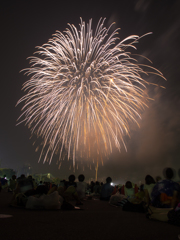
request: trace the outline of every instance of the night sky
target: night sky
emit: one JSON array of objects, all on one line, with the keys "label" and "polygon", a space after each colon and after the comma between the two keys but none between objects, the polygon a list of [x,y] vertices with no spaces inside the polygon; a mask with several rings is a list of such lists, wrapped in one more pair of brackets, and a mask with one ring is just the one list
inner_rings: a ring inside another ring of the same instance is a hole
[{"label": "night sky", "polygon": [[[16,120],[20,115],[23,104],[16,106],[17,101],[23,96],[22,85],[29,77],[19,72],[25,68],[29,67],[28,57],[33,55],[36,46],[40,46],[48,41],[56,30],[63,32],[67,26],[67,23],[74,24],[77,28],[80,21],[80,16],[87,23],[92,17],[94,28],[101,17],[106,17],[105,25],[108,27],[112,22],[116,22],[115,28],[120,28],[119,35],[121,40],[130,35],[142,35],[149,32],[154,33],[145,37],[140,40],[134,53],[146,56],[153,61],[152,66],[160,70],[167,80],[167,81],[152,75],[148,80],[162,85],[167,89],[163,89],[156,87],[151,87],[147,89],[148,93],[154,100],[149,102],[148,106],[142,114],[142,120],[139,121],[140,128],[131,126],[131,138],[125,138],[128,153],[123,148],[120,154],[117,150],[104,162],[104,166],[99,166],[98,176],[100,181],[110,175],[114,182],[122,182],[126,180],[137,181],[144,181],[145,174],[150,174],[154,177],[161,174],[164,167],[172,167],[177,171],[180,167],[180,83],[179,79],[180,71],[180,1],[168,0],[144,0],[124,1],[120,0],[118,1],[85,1],[81,4],[77,1],[3,1],[0,7],[1,39],[1,74],[0,97],[1,116],[0,121],[0,153],[1,167],[13,168],[17,170],[24,165],[30,164],[34,173],[45,173],[49,172],[56,176],[61,178],[68,177],[72,172],[71,161],[63,162],[61,169],[57,170],[56,159],[52,161],[51,165],[42,161],[38,164],[39,152],[35,152],[35,147],[30,139],[30,132],[28,128],[23,125],[16,126]],[[95,167],[92,163],[92,169],[86,168],[84,172],[80,166],[75,172],[76,177],[83,172],[87,180],[95,177]]]}]

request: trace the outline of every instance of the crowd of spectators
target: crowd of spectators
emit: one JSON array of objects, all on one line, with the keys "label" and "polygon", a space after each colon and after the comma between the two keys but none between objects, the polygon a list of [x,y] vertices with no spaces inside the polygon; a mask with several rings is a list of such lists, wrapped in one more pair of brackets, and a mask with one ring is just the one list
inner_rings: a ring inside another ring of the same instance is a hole
[{"label": "crowd of spectators", "polygon": [[[14,174],[8,182],[5,176],[0,179],[0,190],[5,189],[10,192],[12,192],[12,198],[9,206],[19,207],[23,207],[31,209],[61,209],[65,210],[78,209],[83,205],[84,200],[91,199],[95,197],[112,205],[122,207],[122,210],[126,211],[141,212],[145,213],[148,219],[154,219],[171,223],[180,226],[180,183],[173,181],[174,171],[170,168],[168,168],[163,171],[164,175],[163,179],[159,176],[154,179],[151,175],[146,175],[144,181],[145,183],[138,186],[130,181],[128,181],[123,185],[112,186],[112,177],[106,177],[106,183],[94,182],[92,180],[90,184],[86,183],[84,174],[80,174],[77,182],[74,174],[70,175],[68,181],[64,180],[60,181],[58,185],[50,182],[43,182],[41,181],[37,183],[31,176],[26,177],[23,173],[18,179]],[[73,200],[75,204],[71,204]]]}]

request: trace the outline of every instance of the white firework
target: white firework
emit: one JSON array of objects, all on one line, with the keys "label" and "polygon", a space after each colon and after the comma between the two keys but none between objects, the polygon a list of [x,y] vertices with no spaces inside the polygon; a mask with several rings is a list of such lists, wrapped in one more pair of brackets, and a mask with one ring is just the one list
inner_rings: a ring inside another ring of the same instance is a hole
[{"label": "white firework", "polygon": [[[24,101],[23,112],[19,119],[23,118],[19,123],[24,122],[30,127],[32,133],[43,139],[43,144],[40,156],[40,160],[45,152],[44,163],[49,157],[49,163],[51,163],[54,153],[58,153],[61,161],[64,148],[68,154],[68,158],[72,157],[75,165],[75,158],[80,156],[85,159],[90,158],[100,159],[99,156],[108,155],[112,152],[113,147],[121,149],[121,143],[125,146],[123,139],[125,135],[129,135],[129,123],[134,122],[138,124],[137,120],[140,118],[140,114],[146,105],[148,97],[145,93],[145,89],[148,82],[142,78],[142,74],[149,75],[131,55],[126,49],[129,48],[134,48],[140,37],[136,35],[132,35],[121,41],[117,38],[118,33],[118,29],[109,34],[112,25],[107,29],[104,25],[104,19],[100,19],[94,34],[91,27],[92,21],[91,19],[87,25],[81,20],[79,32],[74,25],[70,25],[63,33],[57,31],[47,43],[40,47],[33,57],[30,57],[30,68],[25,69],[26,74],[31,78],[22,86],[26,93],[18,102],[18,104]],[[157,69],[150,67],[156,75],[164,76]]]}]

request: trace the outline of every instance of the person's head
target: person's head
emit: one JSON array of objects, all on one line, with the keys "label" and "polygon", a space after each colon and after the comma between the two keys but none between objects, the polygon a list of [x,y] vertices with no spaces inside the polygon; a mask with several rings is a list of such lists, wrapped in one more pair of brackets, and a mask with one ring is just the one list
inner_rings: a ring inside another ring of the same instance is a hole
[{"label": "person's head", "polygon": [[16,176],[14,174],[12,177],[13,180],[16,180]]},{"label": "person's head", "polygon": [[155,184],[155,181],[151,175],[146,175],[145,179],[145,183],[148,185],[153,184]]},{"label": "person's head", "polygon": [[32,176],[30,174],[28,177],[29,180],[32,180]]},{"label": "person's head", "polygon": [[98,181],[97,182],[96,180],[95,185],[100,185]]},{"label": "person's head", "polygon": [[111,177],[107,177],[106,179],[106,183],[111,183],[112,182],[112,178]]},{"label": "person's head", "polygon": [[21,179],[25,178],[25,175],[23,174],[22,173],[20,177]]},{"label": "person's head", "polygon": [[75,177],[72,173],[72,175],[70,175],[68,179],[69,179],[69,182],[74,182],[75,181]]},{"label": "person's head", "polygon": [[172,168],[166,168],[165,170],[164,168],[164,172],[163,170],[165,178],[169,180],[170,180],[174,177],[174,173]]},{"label": "person's head", "polygon": [[161,180],[163,179],[159,176],[156,177],[156,182],[160,181]]},{"label": "person's head", "polygon": [[94,181],[91,181],[91,186],[94,186],[95,185]]},{"label": "person's head", "polygon": [[129,181],[127,181],[125,185],[125,187],[129,189],[132,188],[132,183]]},{"label": "person's head", "polygon": [[82,174],[81,173],[78,177],[79,182],[83,182],[85,178],[86,177]]}]

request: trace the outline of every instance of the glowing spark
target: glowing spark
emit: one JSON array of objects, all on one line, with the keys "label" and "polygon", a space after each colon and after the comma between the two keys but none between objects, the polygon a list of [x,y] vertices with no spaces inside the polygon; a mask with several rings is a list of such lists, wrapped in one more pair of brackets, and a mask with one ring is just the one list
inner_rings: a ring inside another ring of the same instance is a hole
[{"label": "glowing spark", "polygon": [[[124,135],[129,135],[129,123],[134,122],[138,124],[137,119],[140,118],[140,114],[146,105],[148,98],[144,91],[148,82],[142,78],[142,74],[149,75],[126,50],[128,47],[135,48],[135,44],[141,38],[135,34],[119,42],[117,35],[117,29],[111,34],[108,33],[112,25],[107,29],[104,25],[104,20],[100,19],[94,35],[91,28],[92,20],[87,24],[87,29],[81,18],[80,31],[73,25],[69,24],[69,28],[63,33],[57,31],[49,41],[38,49],[35,56],[30,57],[31,68],[24,69],[26,73],[31,78],[22,86],[26,93],[18,102],[17,104],[24,102],[23,112],[19,119],[23,117],[22,121],[17,124],[24,122],[31,129],[31,133],[35,134],[43,139],[43,144],[40,157],[45,153],[44,162],[49,158],[49,163],[51,163],[54,153],[59,153],[59,160],[64,159],[63,154],[65,149],[68,154],[67,158],[73,157],[73,165],[77,157],[96,159],[96,155],[100,155],[99,160],[104,155],[110,155],[114,146],[120,150],[122,142],[125,148]],[[153,73],[163,77],[161,72],[149,66],[144,66],[150,68]]]}]

